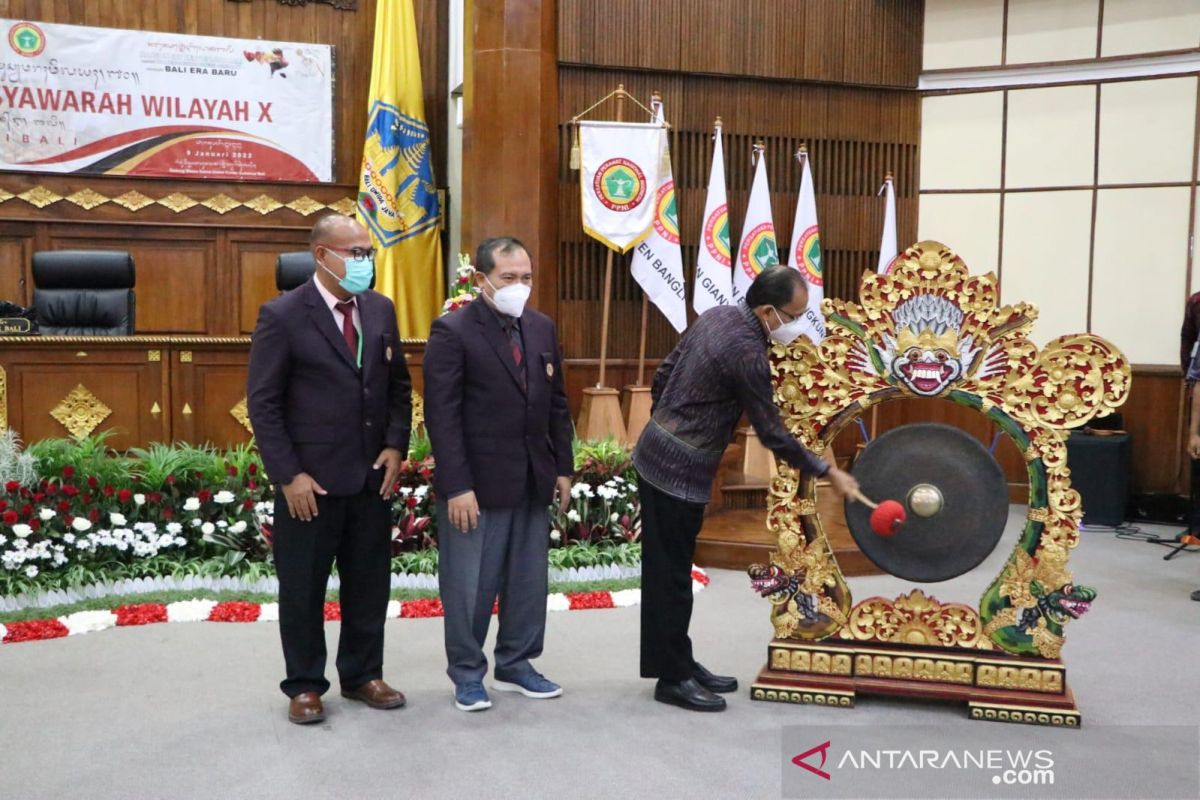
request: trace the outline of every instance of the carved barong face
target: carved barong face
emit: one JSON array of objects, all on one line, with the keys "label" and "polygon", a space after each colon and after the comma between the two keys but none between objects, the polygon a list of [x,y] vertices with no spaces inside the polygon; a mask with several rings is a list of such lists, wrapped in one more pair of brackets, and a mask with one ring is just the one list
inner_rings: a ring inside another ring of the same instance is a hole
[{"label": "carved barong face", "polygon": [[897,306],[893,316],[898,334],[894,342],[888,339],[886,361],[890,361],[891,377],[916,394],[929,397],[940,395],[963,375],[966,367],[960,354],[959,338],[963,317],[962,311],[945,297],[922,293]]}]

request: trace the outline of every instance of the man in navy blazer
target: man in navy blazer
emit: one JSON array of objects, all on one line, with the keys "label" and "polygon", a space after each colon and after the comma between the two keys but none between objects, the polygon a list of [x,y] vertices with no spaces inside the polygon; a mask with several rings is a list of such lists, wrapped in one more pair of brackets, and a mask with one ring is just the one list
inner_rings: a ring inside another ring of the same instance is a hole
[{"label": "man in navy blazer", "polygon": [[557,490],[560,509],[569,504],[573,466],[573,430],[564,389],[558,341],[552,320],[524,305],[531,291],[533,273],[528,251],[516,238],[488,239],[477,248],[475,282],[481,293],[471,304],[433,322],[424,358],[426,424],[435,458],[434,486],[438,499],[439,586],[445,612],[444,627],[449,676],[455,685],[455,703],[460,710],[473,711],[491,707],[482,682],[488,666],[483,650],[494,602],[499,600],[499,622],[492,687],[500,691],[515,691],[536,699],[560,696],[561,687],[539,674],[529,662],[541,654],[545,630],[549,533],[548,508]]},{"label": "man in navy blazer", "polygon": [[338,562],[342,623],[336,663],[343,695],[378,709],[403,706],[405,697],[382,681],[383,638],[390,583],[391,495],[409,444],[411,421],[411,382],[402,351],[392,300],[367,288],[373,283],[373,247],[367,230],[352,218],[333,213],[317,220],[309,240],[317,268],[311,281],[262,305],[251,345],[247,394],[249,414],[264,467],[276,487],[272,546],[279,583],[279,621],[287,675],[280,688],[290,697],[289,720],[303,725],[324,719],[321,695],[328,690],[323,608],[332,564]]}]

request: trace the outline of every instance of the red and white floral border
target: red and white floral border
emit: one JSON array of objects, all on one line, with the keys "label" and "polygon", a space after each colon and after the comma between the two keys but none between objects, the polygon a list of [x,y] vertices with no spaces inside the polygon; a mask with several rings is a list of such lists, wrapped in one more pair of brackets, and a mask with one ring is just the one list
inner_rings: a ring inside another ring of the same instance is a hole
[{"label": "red and white floral border", "polygon": [[[112,609],[82,611],[56,618],[23,621],[0,624],[0,643],[4,644],[51,639],[93,632],[119,626],[130,626],[170,622],[265,622],[278,620],[278,604],[235,601],[220,602],[202,599],[191,599],[164,604],[148,603],[123,605]],[[641,589],[548,594],[546,608],[550,611],[581,610],[626,607],[640,604]],[[387,612],[387,618],[426,618],[443,616],[441,600],[435,597],[408,601],[390,601]],[[699,592],[711,582],[707,572],[694,566],[691,574],[694,592]],[[325,620],[341,620],[340,607],[337,602],[327,602],[325,606]]]}]

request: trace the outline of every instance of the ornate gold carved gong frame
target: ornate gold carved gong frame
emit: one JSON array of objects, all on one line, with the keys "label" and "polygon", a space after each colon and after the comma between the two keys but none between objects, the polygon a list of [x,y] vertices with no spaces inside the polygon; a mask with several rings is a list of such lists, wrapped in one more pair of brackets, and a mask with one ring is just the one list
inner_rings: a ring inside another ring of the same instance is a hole
[{"label": "ornate gold carved gong frame", "polygon": [[854,604],[816,511],[816,481],[782,464],[771,488],[767,525],[778,541],[769,564],[750,567],[755,588],[770,600],[775,639],[769,647],[768,663],[751,689],[753,699],[850,706],[857,691],[967,700],[973,718],[1074,726],[1080,722],[1060,658],[1066,622],[1086,612],[1096,592],[1076,583],[1066,563],[1079,538],[1080,496],[1070,485],[1066,446],[1068,432],[1114,410],[1128,398],[1131,367],[1116,346],[1090,334],[1063,336],[1038,349],[1027,337],[1038,314],[1030,303],[1001,307],[995,275],[971,276],[962,260],[941,242],[923,241],[908,248],[888,274],[864,274],[859,303],[825,300],[827,336],[818,347],[805,338],[772,351],[775,397],[790,431],[815,452],[822,453],[839,433],[872,406],[892,399],[920,397],[948,399],[984,415],[1014,441],[1027,463],[1030,493],[1028,517],[1017,545],[976,606],[941,603],[917,589],[893,600],[876,597]]}]

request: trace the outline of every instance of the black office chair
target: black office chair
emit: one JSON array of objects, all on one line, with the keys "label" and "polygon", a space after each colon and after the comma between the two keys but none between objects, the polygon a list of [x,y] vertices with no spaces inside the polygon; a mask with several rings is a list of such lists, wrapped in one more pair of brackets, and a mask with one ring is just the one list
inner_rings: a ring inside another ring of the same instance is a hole
[{"label": "black office chair", "polygon": [[[310,251],[298,251],[279,254],[276,265],[276,287],[282,293],[296,288],[312,277],[316,268],[315,260]],[[373,276],[368,288],[374,289],[376,276]]]},{"label": "black office chair", "polygon": [[311,278],[316,268],[315,261],[310,251],[298,251],[279,254],[276,264],[276,288],[281,292],[289,291],[298,287]]},{"label": "black office chair", "polygon": [[33,306],[37,316],[39,333],[47,335],[127,336],[135,333],[135,271],[133,259],[127,251],[81,251],[63,250],[35,252],[33,256],[32,267],[34,283]]}]

